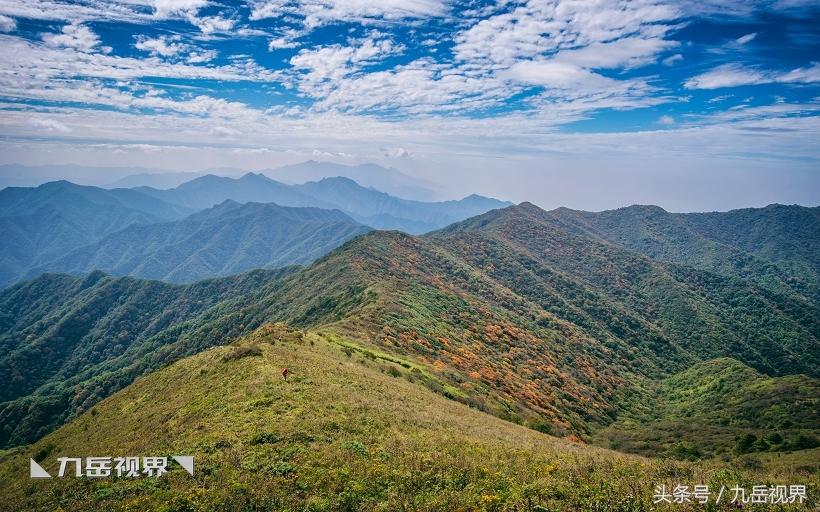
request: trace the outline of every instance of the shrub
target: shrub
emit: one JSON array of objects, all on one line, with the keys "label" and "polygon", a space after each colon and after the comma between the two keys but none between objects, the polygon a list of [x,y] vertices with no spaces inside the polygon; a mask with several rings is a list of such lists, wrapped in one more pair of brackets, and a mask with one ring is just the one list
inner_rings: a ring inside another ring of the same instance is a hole
[{"label": "shrub", "polygon": [[279,437],[275,434],[270,432],[261,432],[256,434],[250,439],[249,443],[252,445],[267,444],[271,444],[275,443],[279,441]]},{"label": "shrub", "polygon": [[250,345],[248,346],[242,346],[234,347],[222,357],[222,361],[226,362],[252,356],[262,356],[262,351],[260,347],[256,345]]}]

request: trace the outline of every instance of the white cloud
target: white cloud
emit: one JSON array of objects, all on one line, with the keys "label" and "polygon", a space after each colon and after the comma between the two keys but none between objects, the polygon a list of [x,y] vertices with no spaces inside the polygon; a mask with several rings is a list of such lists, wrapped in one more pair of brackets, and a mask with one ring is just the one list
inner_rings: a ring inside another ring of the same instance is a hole
[{"label": "white cloud", "polygon": [[274,51],[280,49],[284,49],[297,47],[298,45],[294,42],[285,37],[278,37],[278,38],[269,39],[268,48],[269,51]]},{"label": "white cloud", "polygon": [[148,38],[143,36],[137,38],[137,42],[134,46],[138,49],[149,53],[154,56],[171,57],[175,56],[186,49],[186,45],[180,43],[181,36],[162,36],[155,38]]},{"label": "white cloud", "polygon": [[54,119],[46,118],[34,118],[30,120],[30,124],[35,127],[52,133],[68,133],[72,131],[64,124]]},{"label": "white cloud", "polygon": [[501,74],[502,77],[512,79],[516,81],[558,89],[565,89],[576,88],[583,89],[592,88],[599,89],[612,86],[615,81],[575,65],[553,59],[551,60],[518,62]]},{"label": "white cloud", "polygon": [[218,16],[207,16],[205,17],[193,17],[189,18],[189,21],[200,29],[202,33],[208,35],[216,33],[223,33],[231,31],[236,24],[236,20],[229,18],[225,18]]},{"label": "white cloud", "polygon": [[662,64],[666,66],[672,66],[675,64],[684,60],[684,57],[680,54],[674,54],[662,60]]},{"label": "white cloud", "polygon": [[672,26],[664,24],[677,19],[681,15],[674,7],[647,0],[638,0],[626,3],[610,2],[565,2],[537,0],[531,0],[508,11],[482,20],[456,36],[456,46],[454,50],[458,59],[468,62],[480,62],[492,67],[507,67],[520,60],[551,54],[565,49],[606,44],[629,36],[636,39],[621,47],[597,48],[604,51],[604,58],[610,59],[617,57],[628,62],[631,58],[629,43],[640,58],[647,59],[647,46],[652,44],[651,39],[661,39]]},{"label": "white cloud", "polygon": [[738,38],[734,41],[739,45],[744,45],[750,42],[756,38],[757,34],[758,33],[749,33]]},{"label": "white cloud", "polygon": [[302,17],[305,28],[309,30],[334,21],[356,21],[364,23],[372,23],[387,20],[398,20],[444,16],[447,11],[446,3],[441,0],[381,0],[377,2],[369,0],[252,0],[250,20],[256,20],[296,15]]},{"label": "white cloud", "polygon": [[659,38],[643,37],[625,37],[614,41],[605,43],[594,43],[578,49],[564,50],[559,52],[555,59],[587,68],[600,68],[604,69],[619,68],[627,69],[640,66],[654,62],[657,55],[670,48],[677,46],[677,42],[664,40]]},{"label": "white cloud", "polygon": [[107,0],[86,0],[82,3],[68,2],[57,0],[0,0],[0,14],[20,18],[43,20],[59,20],[71,23],[79,23],[94,20],[140,22],[149,21],[153,17],[144,10],[146,0],[134,0],[123,2]]},{"label": "white cloud", "polygon": [[300,89],[314,97],[324,96],[333,86],[327,82],[336,82],[367,65],[375,63],[387,56],[403,52],[403,46],[394,44],[391,40],[370,37],[360,41],[356,41],[353,46],[332,45],[310,50],[303,49],[290,59],[290,63],[293,68],[302,72],[300,79]]},{"label": "white cloud", "polygon": [[685,87],[691,89],[712,89],[772,83],[799,83],[806,84],[820,82],[820,63],[812,63],[811,65],[786,72],[782,72],[744,67],[736,64],[726,64],[689,79],[684,83]]},{"label": "white cloud", "polygon": [[60,34],[44,34],[42,38],[46,45],[56,48],[72,48],[80,51],[87,52],[91,51],[100,43],[100,39],[94,32],[84,25],[76,24],[64,25]]},{"label": "white cloud", "polygon": [[216,58],[217,54],[216,50],[205,50],[183,42],[181,36],[177,35],[164,35],[156,38],[151,38],[143,36],[138,36],[137,41],[134,46],[138,49],[149,53],[153,56],[174,60],[184,59],[187,62],[192,64],[208,62]]},{"label": "white cloud", "polygon": [[787,83],[804,83],[804,84],[820,82],[820,63],[815,62],[808,66],[793,70],[782,74],[777,77],[777,81]]},{"label": "white cloud", "polygon": [[154,11],[154,15],[158,18],[167,18],[176,15],[194,15],[200,9],[208,4],[208,0],[152,0]]},{"label": "white cloud", "polygon": [[0,13],[0,32],[8,33],[14,31],[16,28],[16,21],[12,18],[8,16],[2,15]]},{"label": "white cloud", "polygon": [[389,158],[411,158],[411,153],[406,149],[402,147],[398,147],[389,149],[385,152],[385,156]]},{"label": "white cloud", "polygon": [[689,89],[712,89],[750,85],[765,83],[771,80],[763,72],[750,68],[746,68],[736,64],[726,64],[689,79],[683,85]]},{"label": "white cloud", "polygon": [[675,119],[671,116],[667,115],[664,115],[659,118],[657,122],[659,125],[666,126],[672,126],[676,124],[676,123]]},{"label": "white cloud", "polygon": [[265,69],[250,60],[238,60],[229,65],[219,66],[204,66],[167,62],[155,57],[141,58],[124,57],[79,51],[73,47],[55,48],[34,43],[14,36],[0,35],[0,48],[4,48],[0,55],[0,88],[6,90],[18,84],[29,85],[27,81],[61,80],[73,77],[83,77],[116,80],[128,80],[146,77],[166,77],[180,79],[207,79],[231,81],[249,80],[254,81],[277,81],[278,74]]}]

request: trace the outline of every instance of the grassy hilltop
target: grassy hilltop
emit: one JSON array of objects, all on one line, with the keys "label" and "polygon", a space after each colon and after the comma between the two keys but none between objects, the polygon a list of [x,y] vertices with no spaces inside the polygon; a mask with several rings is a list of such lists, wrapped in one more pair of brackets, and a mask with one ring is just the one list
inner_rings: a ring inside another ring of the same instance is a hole
[{"label": "grassy hilltop", "polygon": [[[411,362],[374,353],[332,333],[297,331],[280,325],[267,325],[230,346],[214,348],[185,359],[139,380],[32,446],[7,451],[0,466],[0,485],[5,490],[1,510],[274,510],[280,511],[323,510],[650,510],[653,487],[658,484],[755,485],[765,483],[806,483],[817,489],[817,467],[803,459],[783,457],[776,461],[749,458],[748,469],[732,469],[718,462],[686,463],[632,456],[561,440],[493,417],[434,393],[426,385],[432,377]],[[56,479],[40,481],[28,480],[28,457],[41,461],[46,469],[56,474],[56,456],[193,454],[197,465],[193,479],[177,467],[162,479]],[[286,383],[279,373],[286,365],[294,373]],[[701,508],[676,505],[669,510],[697,510]]]}]

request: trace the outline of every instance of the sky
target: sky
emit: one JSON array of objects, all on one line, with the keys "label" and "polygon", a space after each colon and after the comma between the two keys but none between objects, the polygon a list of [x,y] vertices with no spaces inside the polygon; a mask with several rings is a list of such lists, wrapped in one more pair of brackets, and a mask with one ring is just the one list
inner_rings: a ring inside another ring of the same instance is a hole
[{"label": "sky", "polygon": [[439,185],[443,195],[455,197],[475,192],[515,201],[528,200],[547,208],[561,206],[597,210],[633,204],[656,204],[672,211],[708,211],[779,203],[820,205],[820,2],[796,0],[586,0],[580,1],[366,0],[0,0],[0,164],[71,164],[191,170],[226,167],[257,170],[313,159],[349,164],[375,162]]}]

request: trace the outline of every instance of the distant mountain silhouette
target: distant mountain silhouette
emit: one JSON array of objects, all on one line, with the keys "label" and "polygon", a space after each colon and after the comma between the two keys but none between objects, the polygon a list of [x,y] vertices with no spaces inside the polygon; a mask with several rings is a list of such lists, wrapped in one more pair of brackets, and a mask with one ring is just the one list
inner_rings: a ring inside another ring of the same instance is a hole
[{"label": "distant mountain silhouette", "polygon": [[301,184],[310,181],[318,181],[324,178],[339,177],[349,178],[366,187],[371,187],[397,197],[425,201],[437,200],[436,185],[404,174],[394,168],[387,168],[374,164],[347,165],[310,160],[305,162],[264,171],[265,174],[276,180],[291,183]]},{"label": "distant mountain silhouette", "polygon": [[190,208],[206,208],[227,200],[242,202],[271,202],[284,206],[312,206],[329,209],[340,209],[362,223],[378,229],[396,229],[412,234],[419,234],[443,227],[450,223],[497,208],[507,206],[511,203],[474,195],[457,201],[425,202],[398,198],[371,188],[364,187],[349,178],[337,177],[324,179],[299,185],[288,185],[271,179],[261,174],[248,173],[239,178],[220,177],[212,175],[203,176],[169,190],[160,190],[143,187],[135,189],[141,192],[163,200]]}]

